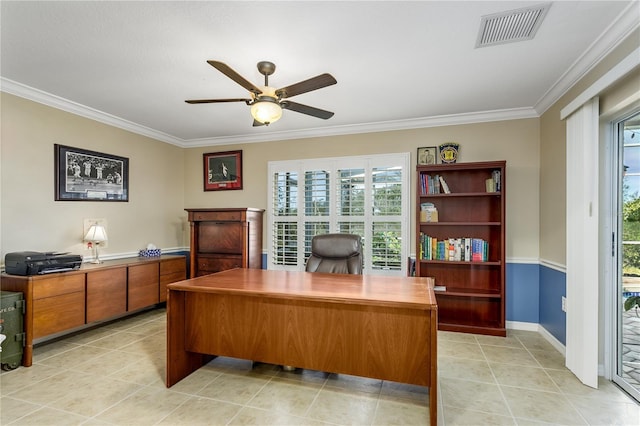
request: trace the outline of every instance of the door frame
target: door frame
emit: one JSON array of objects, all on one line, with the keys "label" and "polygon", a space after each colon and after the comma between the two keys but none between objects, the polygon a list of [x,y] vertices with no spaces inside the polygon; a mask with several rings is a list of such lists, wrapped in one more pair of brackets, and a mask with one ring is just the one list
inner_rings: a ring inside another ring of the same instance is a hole
[{"label": "door frame", "polygon": [[621,320],[618,314],[621,307],[619,280],[621,276],[621,263],[620,250],[622,230],[622,224],[619,220],[619,214],[622,207],[619,201],[619,190],[622,183],[622,172],[619,159],[624,148],[623,142],[619,137],[619,124],[640,113],[640,99],[620,110],[600,118],[600,133],[603,143],[600,148],[603,155],[603,185],[600,189],[601,194],[606,194],[602,206],[601,227],[603,236],[608,237],[610,244],[603,244],[601,250],[601,259],[603,283],[602,291],[603,303],[603,336],[604,340],[603,367],[603,375],[607,380],[611,380],[631,395],[638,395],[640,390],[632,387],[617,374],[617,369],[619,353],[618,338],[618,329]]}]

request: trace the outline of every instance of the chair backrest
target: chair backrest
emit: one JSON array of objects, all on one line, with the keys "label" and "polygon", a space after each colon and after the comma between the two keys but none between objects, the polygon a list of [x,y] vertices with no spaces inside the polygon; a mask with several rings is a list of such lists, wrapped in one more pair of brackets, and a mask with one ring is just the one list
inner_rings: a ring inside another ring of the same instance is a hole
[{"label": "chair backrest", "polygon": [[316,272],[350,274],[362,274],[362,244],[360,236],[351,234],[336,233],[338,234],[326,234],[314,236],[312,240],[311,254],[306,263],[306,272]]}]

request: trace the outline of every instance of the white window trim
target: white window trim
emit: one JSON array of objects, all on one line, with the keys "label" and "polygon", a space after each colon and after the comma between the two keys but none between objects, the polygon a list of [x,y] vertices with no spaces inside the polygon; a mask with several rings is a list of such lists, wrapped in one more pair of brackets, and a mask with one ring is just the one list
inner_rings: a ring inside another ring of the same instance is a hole
[{"label": "white window trim", "polygon": [[[402,243],[401,248],[401,269],[393,271],[377,270],[372,270],[370,262],[365,261],[363,273],[381,275],[406,275],[406,260],[409,253],[410,212],[411,177],[410,162],[410,153],[392,153],[387,154],[359,156],[281,161],[273,161],[268,163],[268,180],[267,187],[268,197],[267,220],[267,269],[282,270],[304,270],[305,263],[304,254],[304,215],[291,216],[292,221],[297,221],[299,231],[297,244],[298,252],[298,262],[297,266],[274,265],[271,261],[274,239],[273,229],[274,215],[273,194],[274,174],[278,172],[297,172],[300,179],[304,179],[304,171],[325,169],[330,170],[331,206],[337,205],[335,188],[336,170],[347,168],[363,168],[365,172],[365,184],[369,188],[372,181],[372,175],[371,170],[376,167],[386,167],[396,165],[403,167],[402,180],[402,201],[400,218]],[[365,253],[372,253],[372,234],[371,227],[367,225],[372,222],[398,221],[398,216],[392,217],[365,215]],[[331,214],[325,217],[333,233],[338,223],[344,217],[336,214],[335,210],[331,210]],[[298,212],[304,211],[301,206],[304,202],[304,185],[298,184]],[[365,195],[365,212],[371,212],[373,203],[371,191],[366,190]],[[358,216],[349,216],[350,221]]]}]

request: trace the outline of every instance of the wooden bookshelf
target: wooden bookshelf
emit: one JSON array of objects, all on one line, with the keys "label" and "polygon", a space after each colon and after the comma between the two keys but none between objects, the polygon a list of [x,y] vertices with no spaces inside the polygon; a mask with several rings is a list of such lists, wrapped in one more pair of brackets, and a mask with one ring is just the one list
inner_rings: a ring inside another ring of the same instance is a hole
[{"label": "wooden bookshelf", "polygon": [[[436,292],[440,330],[506,336],[505,319],[505,182],[506,161],[424,165],[417,166],[416,215],[416,275],[435,279]],[[472,254],[465,258],[465,239],[483,240],[485,250],[475,258],[483,260],[471,260]],[[421,222],[421,205],[431,203],[437,211],[438,222]],[[445,193],[438,177],[442,177],[451,192]],[[439,182],[430,186],[428,182]]]}]

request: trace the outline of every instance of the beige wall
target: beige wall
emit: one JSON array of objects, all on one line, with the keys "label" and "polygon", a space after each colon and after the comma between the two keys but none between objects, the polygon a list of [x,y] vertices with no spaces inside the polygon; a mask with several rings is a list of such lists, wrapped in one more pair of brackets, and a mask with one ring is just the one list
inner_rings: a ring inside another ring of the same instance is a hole
[{"label": "beige wall", "polygon": [[619,113],[621,109],[629,108],[627,107],[640,99],[640,68],[633,72],[622,79],[600,96],[600,115],[609,118]]},{"label": "beige wall", "polygon": [[[8,94],[1,94],[2,126],[0,216],[2,261],[7,252],[27,250],[46,251],[67,251],[89,255],[81,241],[84,218],[107,218],[110,246],[102,252],[106,256],[133,254],[150,242],[164,249],[188,246],[188,232],[184,208],[207,207],[267,207],[267,161],[400,152],[411,152],[411,185],[415,186],[415,155],[417,147],[437,145],[447,140],[461,143],[460,161],[507,160],[507,257],[534,260],[538,258],[538,216],[539,120],[528,119],[377,133],[272,142],[184,149],[141,136]],[[104,202],[54,202],[54,172],[53,147],[56,143],[127,157],[130,161],[130,201],[126,203]],[[244,190],[239,191],[204,192],[202,153],[243,149]],[[412,188],[411,231],[414,227],[415,193]],[[410,250],[414,251],[415,239],[412,235]]]},{"label": "beige wall", "polygon": [[[566,207],[566,129],[565,122],[560,119],[560,111],[585,90],[634,50],[640,46],[640,30],[636,30],[621,44],[540,117],[540,215],[540,258],[563,266],[566,264],[566,225],[565,221]],[[601,94],[601,107],[605,109],[611,109],[613,104],[617,105],[629,96],[629,92],[637,82],[639,70],[635,70],[633,74]],[[636,85],[635,91],[639,90]]]},{"label": "beige wall", "polygon": [[[537,119],[524,119],[488,123],[448,126],[421,129],[271,142],[186,149],[185,157],[185,207],[191,208],[226,207],[254,207],[267,209],[267,165],[269,161],[403,152],[410,152],[412,160],[411,171],[412,196],[411,205],[411,235],[415,227],[414,215],[415,203],[415,155],[418,147],[434,146],[447,141],[455,141],[461,144],[459,161],[469,162],[474,161],[507,160],[507,257],[538,260],[538,211],[539,123]],[[203,153],[233,150],[243,150],[244,191],[227,191],[203,192]],[[410,251],[415,252],[415,238],[412,234]],[[266,249],[266,229],[264,245]]]},{"label": "beige wall", "polygon": [[[109,247],[102,251],[105,256],[132,253],[152,242],[162,248],[184,247],[184,232],[183,190],[184,176],[183,149],[21,98],[2,93],[1,98],[1,234],[1,247],[2,263],[7,252],[28,250],[43,251],[66,251],[91,256],[82,243],[84,218],[104,218],[108,221]],[[130,158],[130,202],[88,202],[54,201],[54,147],[56,143]]]}]

